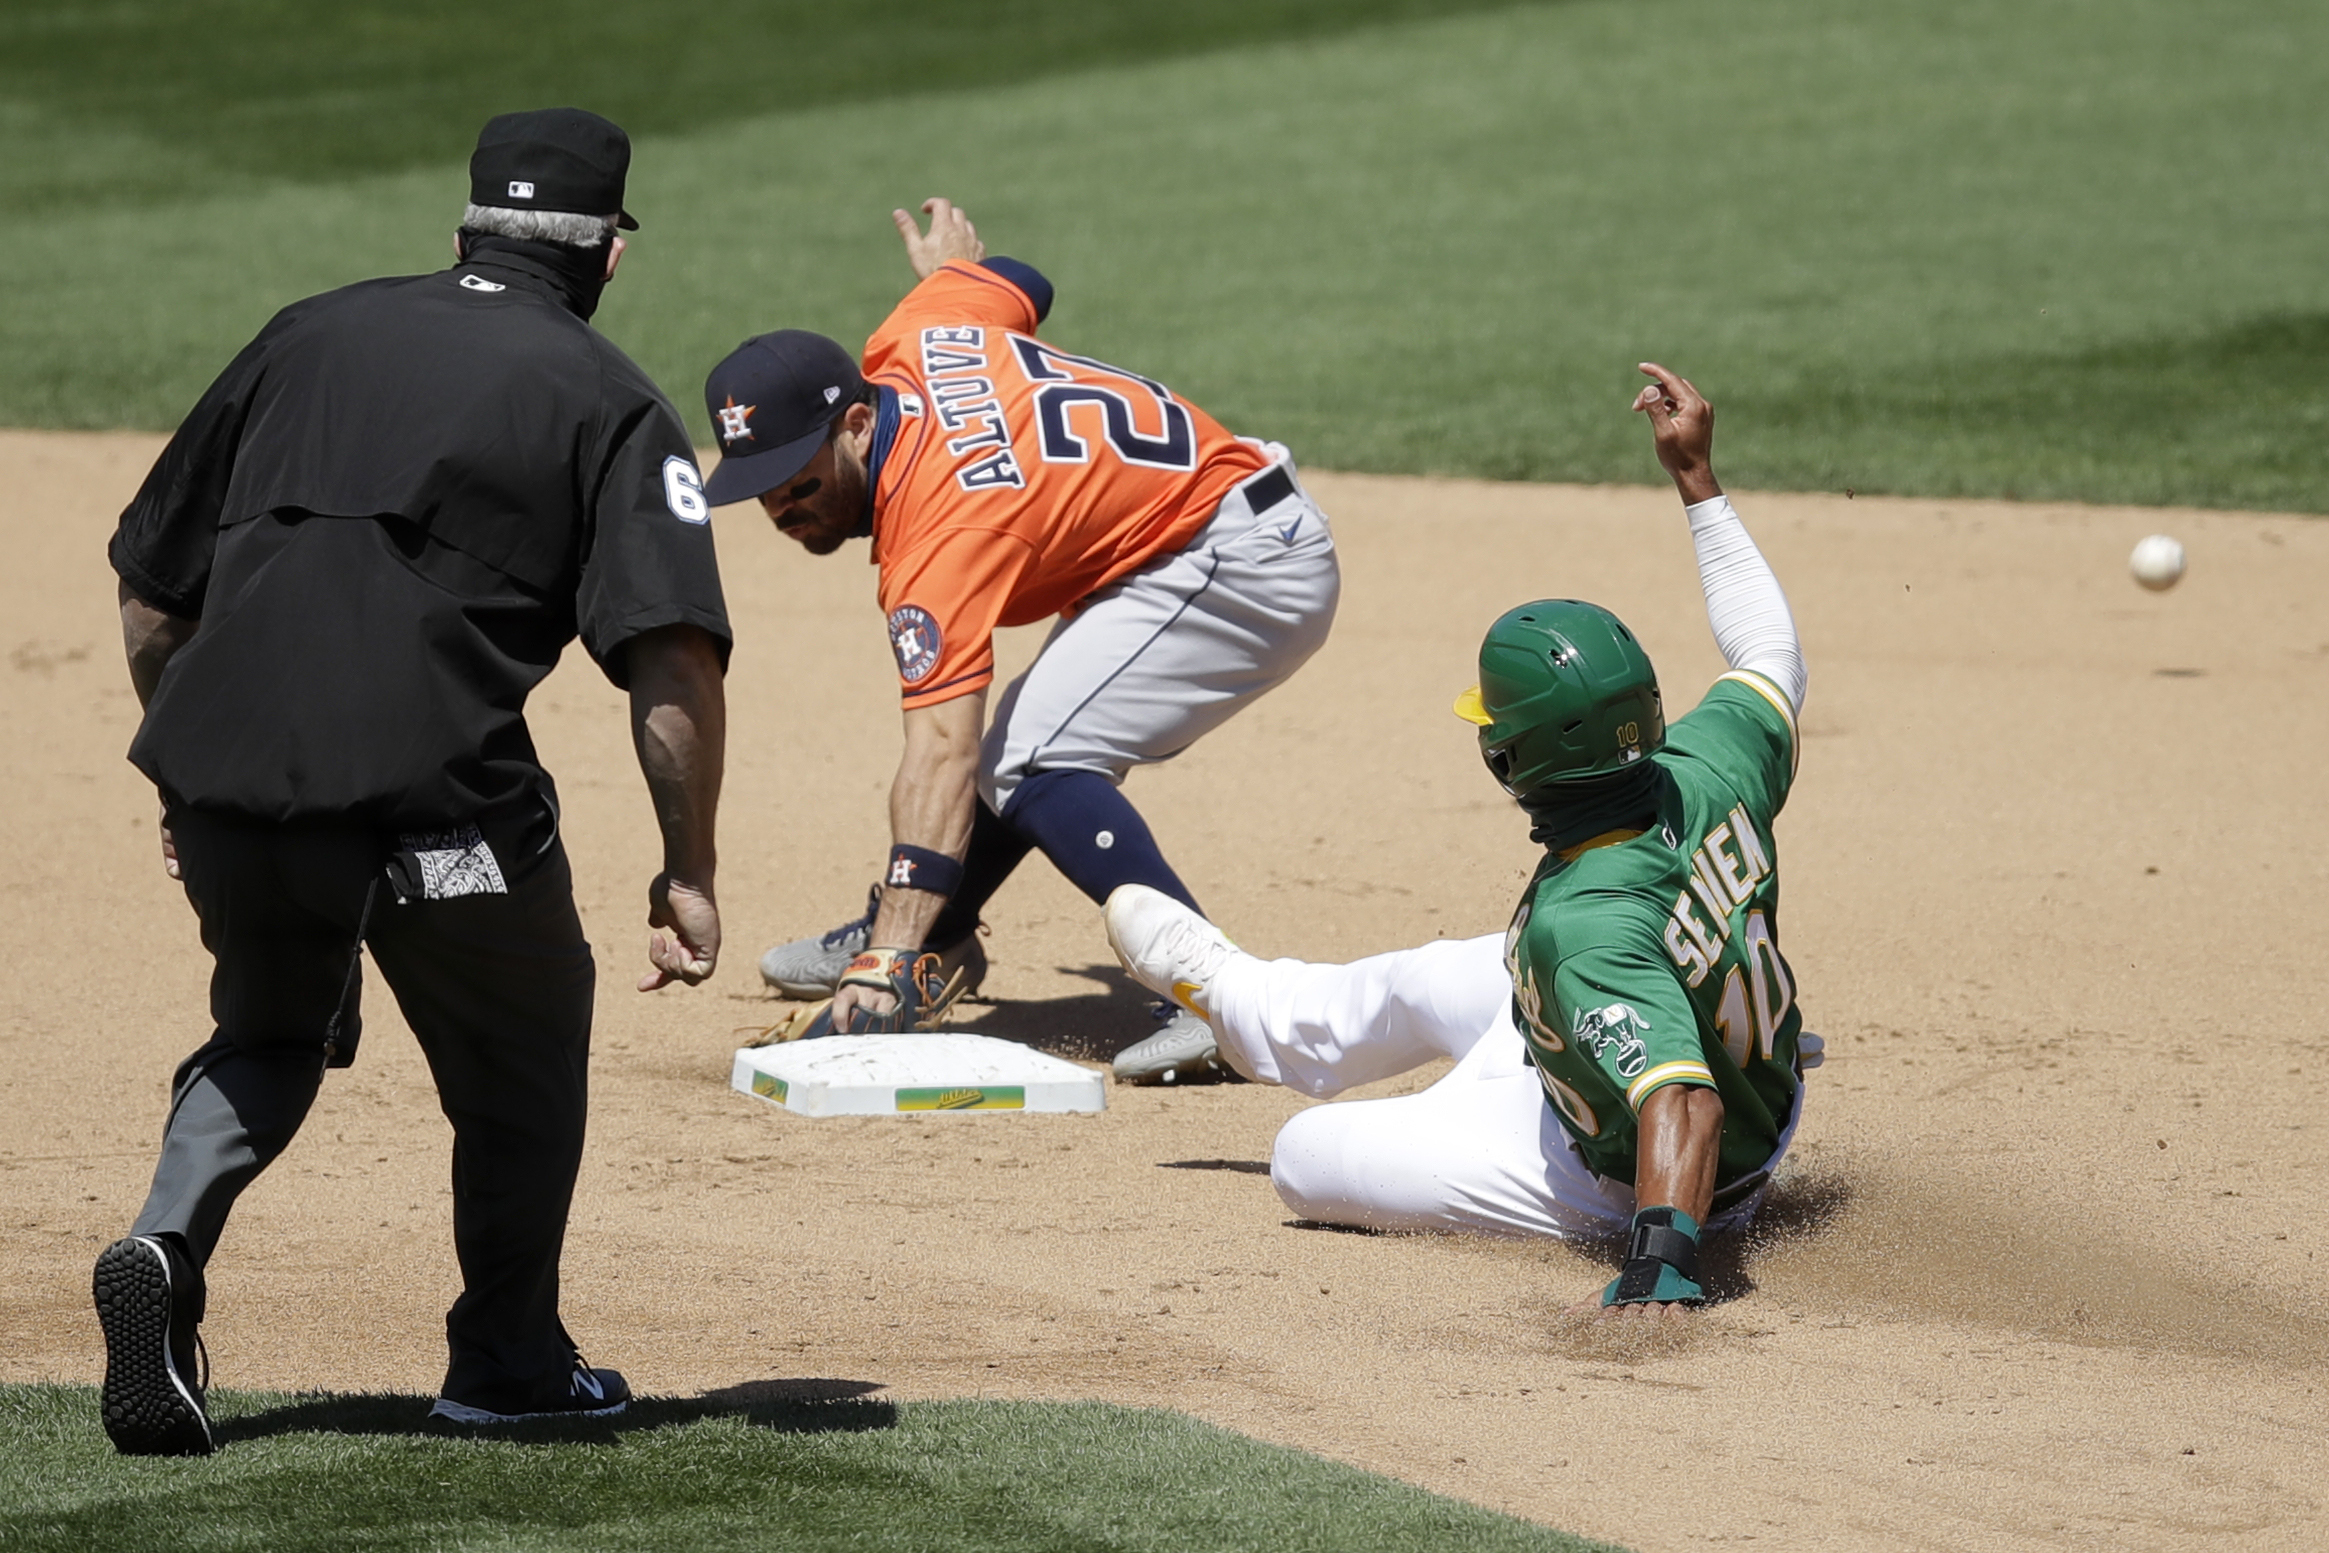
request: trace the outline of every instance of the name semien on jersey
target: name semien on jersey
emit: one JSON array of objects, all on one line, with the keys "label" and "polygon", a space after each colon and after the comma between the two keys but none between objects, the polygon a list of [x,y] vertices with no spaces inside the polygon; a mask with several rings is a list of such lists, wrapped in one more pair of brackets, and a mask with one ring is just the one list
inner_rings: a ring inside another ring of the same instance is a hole
[{"label": "name semien on jersey", "polygon": [[[1731,937],[1731,913],[1748,902],[1758,886],[1774,872],[1770,854],[1741,804],[1701,840],[1690,856],[1691,871],[1687,887],[1676,895],[1662,939],[1676,967],[1687,972],[1687,984],[1696,989],[1709,975]],[[1700,917],[1697,907],[1705,907],[1705,918]]]}]

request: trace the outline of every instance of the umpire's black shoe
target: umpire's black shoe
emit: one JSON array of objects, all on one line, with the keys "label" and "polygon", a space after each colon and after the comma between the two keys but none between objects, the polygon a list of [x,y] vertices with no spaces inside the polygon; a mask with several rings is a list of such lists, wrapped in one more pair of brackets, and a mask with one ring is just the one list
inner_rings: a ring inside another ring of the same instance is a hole
[{"label": "umpire's black shoe", "polygon": [[93,1273],[94,1300],[108,1350],[102,1397],[102,1422],[119,1453],[131,1455],[202,1455],[212,1452],[213,1440],[204,1405],[207,1376],[197,1381],[199,1275],[185,1259],[157,1237],[133,1236],[115,1242],[99,1255]]},{"label": "umpire's black shoe", "polygon": [[615,1370],[591,1367],[577,1354],[563,1394],[555,1393],[519,1404],[512,1411],[501,1411],[440,1396],[427,1416],[433,1424],[485,1426],[537,1420],[597,1418],[621,1414],[632,1396],[624,1377]]}]

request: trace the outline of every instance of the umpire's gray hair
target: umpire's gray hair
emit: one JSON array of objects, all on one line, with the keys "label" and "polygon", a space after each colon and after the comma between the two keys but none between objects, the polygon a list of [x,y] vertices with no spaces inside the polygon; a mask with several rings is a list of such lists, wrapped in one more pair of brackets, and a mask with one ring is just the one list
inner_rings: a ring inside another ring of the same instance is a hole
[{"label": "umpire's gray hair", "polygon": [[598,216],[566,212],[527,210],[466,204],[461,225],[470,230],[514,239],[552,242],[585,249],[601,247],[618,226],[616,215]]}]

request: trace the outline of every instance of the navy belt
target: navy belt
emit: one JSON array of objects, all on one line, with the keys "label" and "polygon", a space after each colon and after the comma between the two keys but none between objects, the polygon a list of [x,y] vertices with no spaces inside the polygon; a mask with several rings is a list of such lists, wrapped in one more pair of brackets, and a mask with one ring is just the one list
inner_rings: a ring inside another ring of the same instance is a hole
[{"label": "navy belt", "polygon": [[1294,482],[1283,464],[1276,464],[1263,473],[1248,480],[1239,487],[1247,499],[1251,511],[1257,516],[1268,511],[1297,494]]}]

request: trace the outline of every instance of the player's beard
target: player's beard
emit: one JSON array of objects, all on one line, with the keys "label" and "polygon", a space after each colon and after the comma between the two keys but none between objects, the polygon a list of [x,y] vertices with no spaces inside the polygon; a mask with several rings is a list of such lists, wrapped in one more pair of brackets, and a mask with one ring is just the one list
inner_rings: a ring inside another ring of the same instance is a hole
[{"label": "player's beard", "polygon": [[831,480],[802,506],[813,516],[813,527],[799,536],[801,544],[813,555],[829,555],[860,531],[866,517],[867,487],[865,467],[836,450]]}]

